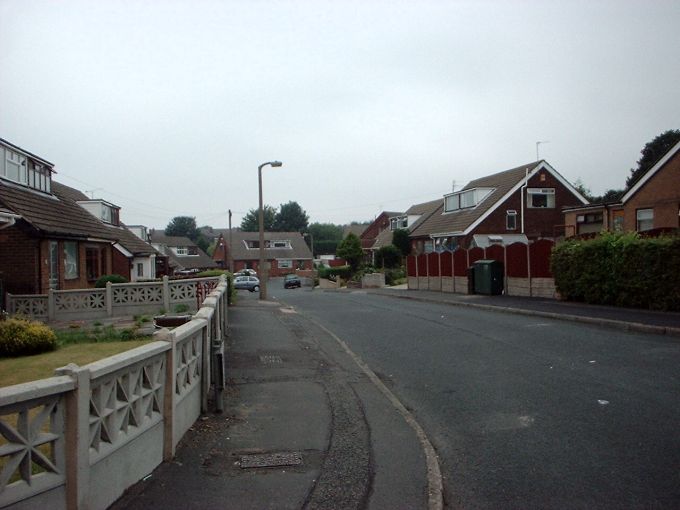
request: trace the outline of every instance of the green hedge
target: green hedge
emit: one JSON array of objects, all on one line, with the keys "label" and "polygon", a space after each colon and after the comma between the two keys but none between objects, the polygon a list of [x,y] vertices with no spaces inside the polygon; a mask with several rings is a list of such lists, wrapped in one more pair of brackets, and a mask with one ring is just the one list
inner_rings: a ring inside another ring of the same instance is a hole
[{"label": "green hedge", "polygon": [[320,267],[318,271],[319,278],[334,279],[339,276],[341,278],[346,281],[351,277],[352,273],[351,267],[348,265],[343,266],[333,267],[328,268],[326,267]]},{"label": "green hedge", "polygon": [[635,233],[620,234],[606,233],[590,240],[575,240],[561,243],[554,248],[551,264],[557,290],[566,299],[598,304],[665,310],[680,310],[680,237],[641,238]]},{"label": "green hedge", "polygon": [[57,349],[57,338],[54,332],[50,328],[39,322],[34,322],[23,319],[12,318],[0,322],[0,357],[13,357],[36,354]]},{"label": "green hedge", "polygon": [[105,288],[108,281],[113,284],[128,283],[127,279],[121,275],[115,274],[107,275],[102,276],[97,280],[95,284],[95,288]]}]

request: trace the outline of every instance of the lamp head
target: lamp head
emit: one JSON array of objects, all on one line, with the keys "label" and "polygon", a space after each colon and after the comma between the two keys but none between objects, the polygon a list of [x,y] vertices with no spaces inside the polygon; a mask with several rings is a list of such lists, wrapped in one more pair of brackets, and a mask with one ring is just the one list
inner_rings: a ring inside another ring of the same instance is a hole
[{"label": "lamp head", "polygon": [[271,166],[274,167],[280,167],[282,166],[282,162],[278,161],[273,161],[272,163],[271,161]]}]

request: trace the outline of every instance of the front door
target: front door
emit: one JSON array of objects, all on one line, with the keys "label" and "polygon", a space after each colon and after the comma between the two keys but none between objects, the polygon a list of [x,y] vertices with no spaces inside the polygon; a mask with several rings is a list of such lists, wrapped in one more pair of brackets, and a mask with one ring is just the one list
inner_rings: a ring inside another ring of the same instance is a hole
[{"label": "front door", "polygon": [[49,288],[52,290],[57,290],[59,283],[59,262],[58,241],[49,241],[49,251],[48,255],[49,261]]}]

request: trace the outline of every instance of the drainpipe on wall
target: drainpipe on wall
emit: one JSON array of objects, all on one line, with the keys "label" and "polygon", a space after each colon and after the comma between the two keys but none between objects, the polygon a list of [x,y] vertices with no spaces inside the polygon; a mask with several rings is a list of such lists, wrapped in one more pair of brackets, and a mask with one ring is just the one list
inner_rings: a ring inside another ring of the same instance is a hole
[{"label": "drainpipe on wall", "polygon": [[529,170],[527,167],[525,175],[525,181],[523,185],[520,189],[521,193],[521,234],[524,234],[525,229],[524,224],[525,206],[524,201],[525,191],[528,186],[528,180]]}]

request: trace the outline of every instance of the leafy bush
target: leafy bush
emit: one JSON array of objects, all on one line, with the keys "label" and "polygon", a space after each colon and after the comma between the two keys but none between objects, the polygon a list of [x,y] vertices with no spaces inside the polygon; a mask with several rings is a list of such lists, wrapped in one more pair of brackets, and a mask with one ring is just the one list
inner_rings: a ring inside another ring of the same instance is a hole
[{"label": "leafy bush", "polygon": [[377,260],[381,262],[379,265],[385,268],[393,268],[398,267],[401,263],[401,253],[399,249],[394,245],[390,244],[382,247],[377,251]]},{"label": "leafy bush", "polygon": [[39,322],[35,322],[23,319],[13,318],[0,322],[0,356],[7,357],[13,357],[36,354],[57,349],[57,339],[55,334],[50,328]]},{"label": "leafy bush", "polygon": [[564,298],[591,303],[664,310],[680,310],[680,237],[641,238],[635,233],[605,233],[593,239],[565,241],[554,248],[551,263],[557,289]]},{"label": "leafy bush", "polygon": [[385,284],[389,286],[396,285],[403,283],[406,277],[406,271],[402,268],[398,268],[396,269],[387,269],[384,271],[385,277]]},{"label": "leafy bush", "polygon": [[97,280],[95,284],[95,288],[105,288],[108,281],[113,284],[128,283],[128,280],[124,277],[120,275],[116,274],[112,274],[110,275],[106,275],[102,276]]},{"label": "leafy bush", "polygon": [[346,266],[330,267],[332,268],[323,267],[319,268],[318,274],[320,278],[330,279],[334,281],[339,277],[344,280],[348,280],[352,274],[351,266],[347,265]]},{"label": "leafy bush", "polygon": [[177,304],[174,308],[174,312],[178,314],[188,312],[189,310],[189,306],[185,304],[181,303],[179,304]]},{"label": "leafy bush", "polygon": [[222,275],[226,275],[227,277],[230,273],[226,270],[216,269],[212,269],[214,270],[206,270],[196,274],[195,277],[218,277]]}]

